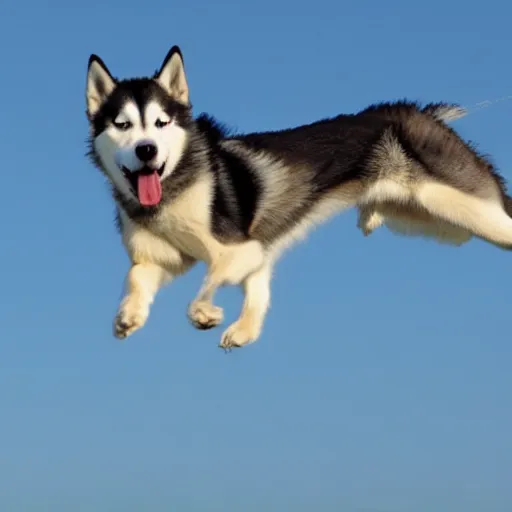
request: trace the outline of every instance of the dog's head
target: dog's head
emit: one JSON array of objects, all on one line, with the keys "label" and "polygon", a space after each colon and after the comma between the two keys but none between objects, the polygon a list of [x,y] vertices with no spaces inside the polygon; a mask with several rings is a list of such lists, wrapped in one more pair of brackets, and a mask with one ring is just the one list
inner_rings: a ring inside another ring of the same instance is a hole
[{"label": "dog's head", "polygon": [[152,77],[121,80],[114,78],[102,60],[97,55],[91,55],[88,66],[86,90],[87,115],[90,123],[92,152],[95,160],[104,171],[118,192],[127,200],[137,201],[144,208],[156,207],[162,201],[162,182],[171,176],[183,155],[187,144],[188,127],[192,121],[191,108],[182,55],[179,47],[175,46],[168,52],[159,71]]}]

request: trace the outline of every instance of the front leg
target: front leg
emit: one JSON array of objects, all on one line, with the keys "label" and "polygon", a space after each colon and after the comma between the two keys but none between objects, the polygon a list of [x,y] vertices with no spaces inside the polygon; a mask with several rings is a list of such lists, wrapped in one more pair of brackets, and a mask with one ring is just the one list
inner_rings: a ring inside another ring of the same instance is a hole
[{"label": "front leg", "polygon": [[127,337],[144,325],[149,315],[150,307],[159,289],[170,282],[176,277],[185,273],[194,265],[196,260],[189,256],[182,253],[166,241],[133,222],[121,211],[123,242],[132,261],[132,265],[126,277],[126,293],[119,307],[117,315],[114,321],[114,335],[121,339]]},{"label": "front leg", "polygon": [[176,277],[185,273],[194,265],[195,260],[181,256],[174,260],[168,269],[151,262],[133,263],[127,275],[126,282],[127,291],[119,307],[118,313],[114,322],[114,335],[122,340],[143,326],[148,318],[151,304],[160,288],[169,283]]},{"label": "front leg", "polygon": [[249,275],[257,270],[264,262],[264,252],[260,243],[254,240],[233,246],[224,246],[215,258],[209,263],[207,274],[199,293],[190,305],[188,313],[189,318],[194,326],[199,329],[207,329],[217,326],[223,319],[223,310],[213,304],[214,295],[218,288],[226,284],[237,285],[244,281]]},{"label": "front leg", "polygon": [[234,347],[240,347],[253,342],[259,338],[270,302],[271,265],[267,263],[257,271],[246,278],[243,284],[245,297],[241,315],[223,334],[219,346],[225,350],[229,350]]},{"label": "front leg", "polygon": [[126,278],[126,293],[120,304],[119,309],[114,322],[114,334],[118,339],[123,339],[142,327],[145,323],[149,315],[150,307],[154,300],[156,294],[161,287],[172,279],[173,275],[162,267],[153,263],[136,263],[131,266]]}]

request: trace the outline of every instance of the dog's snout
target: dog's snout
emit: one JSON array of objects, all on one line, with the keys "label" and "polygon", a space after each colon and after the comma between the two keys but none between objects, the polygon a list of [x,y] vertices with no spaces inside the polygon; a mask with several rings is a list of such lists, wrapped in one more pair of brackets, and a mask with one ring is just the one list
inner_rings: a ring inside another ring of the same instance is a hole
[{"label": "dog's snout", "polygon": [[137,145],[135,149],[136,156],[138,157],[140,161],[144,162],[148,162],[152,160],[156,156],[157,152],[157,146],[152,143],[142,143]]}]

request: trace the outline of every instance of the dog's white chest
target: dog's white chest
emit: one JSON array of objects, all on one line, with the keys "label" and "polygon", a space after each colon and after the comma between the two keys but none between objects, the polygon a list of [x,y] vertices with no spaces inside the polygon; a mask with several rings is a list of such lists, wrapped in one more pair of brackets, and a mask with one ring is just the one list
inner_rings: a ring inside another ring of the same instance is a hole
[{"label": "dog's white chest", "polygon": [[164,239],[181,251],[197,259],[206,260],[208,251],[206,247],[211,245],[212,235],[210,228],[211,222],[210,206],[211,200],[211,186],[209,179],[202,179],[196,183],[163,209],[155,220],[151,228],[156,235]]}]

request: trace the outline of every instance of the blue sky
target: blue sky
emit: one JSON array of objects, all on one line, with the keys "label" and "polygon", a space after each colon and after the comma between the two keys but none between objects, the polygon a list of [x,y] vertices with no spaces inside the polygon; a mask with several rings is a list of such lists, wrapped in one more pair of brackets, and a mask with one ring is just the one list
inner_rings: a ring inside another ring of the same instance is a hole
[{"label": "blue sky", "polygon": [[[102,179],[85,157],[86,124],[84,90],[88,54],[98,53],[118,77],[153,73],[173,43],[182,46],[195,112],[207,111],[242,131],[287,127],[343,112],[354,112],[372,102],[406,97],[423,101],[447,100],[467,105],[512,94],[510,7],[505,1],[399,2],[274,1],[132,2],[39,3],[3,1],[0,15],[2,180],[3,191],[2,306],[0,313],[0,509],[12,512],[212,511],[431,512],[503,512],[512,510],[512,388],[510,324],[511,255],[478,241],[456,250],[423,240],[399,238],[382,229],[366,240],[357,229],[354,211],[333,219],[286,256],[278,266],[273,286],[273,304],[259,343],[225,356],[217,347],[222,328],[202,333],[189,326],[185,313],[202,280],[202,265],[163,291],[157,298],[147,327],[121,344],[111,336],[111,326],[128,263],[113,224],[113,207]],[[455,123],[457,130],[491,155],[505,177],[512,180],[511,101],[483,109]],[[238,314],[241,296],[237,289],[224,289],[218,296],[229,322]]]}]

